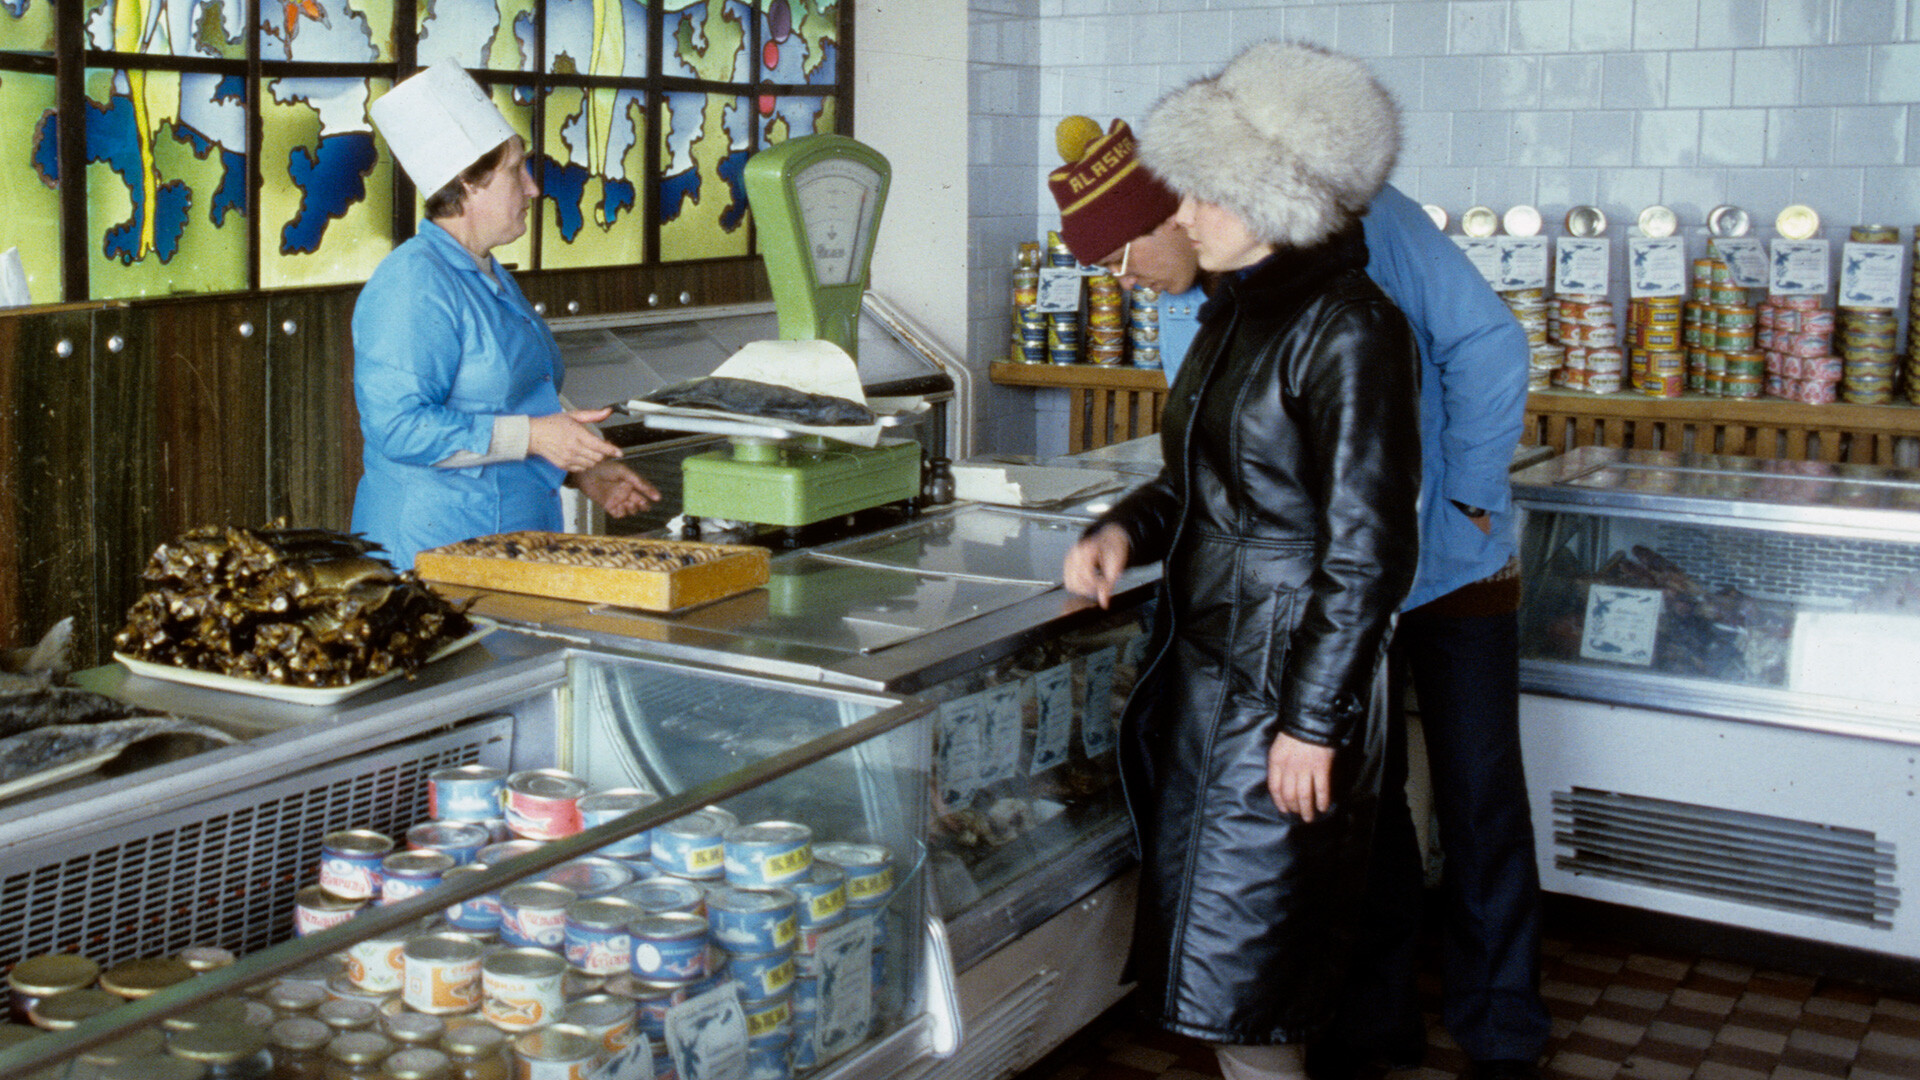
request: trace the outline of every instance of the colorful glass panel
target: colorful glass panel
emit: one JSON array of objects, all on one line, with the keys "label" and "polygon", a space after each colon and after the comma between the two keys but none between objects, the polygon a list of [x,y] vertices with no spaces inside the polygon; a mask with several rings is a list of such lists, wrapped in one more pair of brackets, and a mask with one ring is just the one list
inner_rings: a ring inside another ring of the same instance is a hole
[{"label": "colorful glass panel", "polygon": [[542,268],[560,268],[639,263],[644,258],[646,100],[643,92],[631,89],[556,87],[548,93],[545,111],[545,152],[538,177],[542,191]]},{"label": "colorful glass panel", "polygon": [[608,77],[642,78],[646,76],[648,6],[638,0],[548,0],[546,11],[547,72],[563,74],[584,74]]},{"label": "colorful glass panel", "polygon": [[[394,42],[394,0],[263,0],[260,4],[259,46],[261,59],[268,63],[284,61],[354,63],[393,62],[396,58]],[[244,6],[246,0],[224,0]]]},{"label": "colorful glass panel", "polygon": [[245,54],[244,24],[246,7],[244,0],[222,0],[216,3],[156,2],[149,0],[93,0],[87,5],[86,26],[87,42],[90,48],[131,54],[244,60]]},{"label": "colorful glass panel", "polygon": [[56,86],[52,76],[0,71],[0,114],[19,123],[26,137],[0,139],[0,205],[7,209],[0,217],[0,251],[17,246],[33,303],[54,303],[62,299],[57,140],[55,125]]},{"label": "colorful glass panel", "polygon": [[247,187],[244,82],[236,78],[155,71],[127,72],[93,69],[87,71],[86,168],[90,294],[95,299],[246,289]]},{"label": "colorful glass panel", "polygon": [[744,183],[744,166],[752,151],[752,105],[748,98],[736,95],[671,92],[664,95],[660,195],[660,257],[663,262],[748,255],[747,200]]},{"label": "colorful glass panel", "polygon": [[54,45],[53,0],[7,0],[0,3],[0,50],[43,53],[52,51]]},{"label": "colorful glass panel", "polygon": [[756,101],[761,122],[761,141],[763,146],[772,146],[790,138],[835,131],[832,120],[835,101],[832,97],[763,95]]},{"label": "colorful glass panel", "polygon": [[468,69],[512,71],[531,70],[535,46],[533,0],[421,0],[418,9],[417,62],[424,67],[450,57]]},{"label": "colorful glass panel", "polygon": [[840,0],[760,0],[762,8],[761,23],[761,55],[757,58],[759,80],[781,84],[832,86],[838,77]]},{"label": "colorful glass panel", "polygon": [[369,100],[388,89],[386,80],[311,77],[262,79],[261,286],[271,288],[363,281],[392,247],[392,161],[384,146],[377,141],[366,114]]},{"label": "colorful glass panel", "polygon": [[665,0],[663,26],[663,74],[725,82],[747,82],[753,73],[751,59],[747,54],[747,20],[753,17],[752,9],[737,0]]}]

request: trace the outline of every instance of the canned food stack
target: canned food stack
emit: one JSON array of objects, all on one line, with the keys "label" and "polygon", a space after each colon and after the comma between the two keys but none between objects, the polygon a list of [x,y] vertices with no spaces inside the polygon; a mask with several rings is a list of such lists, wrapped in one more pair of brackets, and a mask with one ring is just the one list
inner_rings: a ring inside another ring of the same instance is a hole
[{"label": "canned food stack", "polygon": [[1010,360],[1015,363],[1045,363],[1047,359],[1046,320],[1037,309],[1039,273],[1041,250],[1038,241],[1021,242],[1014,261],[1012,292],[1012,334]]},{"label": "canned food stack", "polygon": [[1920,226],[1916,226],[1909,255],[1910,277],[1908,323],[1907,358],[1905,369],[1905,393],[1910,402],[1920,405]]},{"label": "canned food stack", "polygon": [[1628,347],[1627,364],[1632,387],[1648,396],[1669,398],[1682,396],[1686,387],[1686,359],[1682,338],[1684,297],[1644,297],[1630,301],[1628,316]]},{"label": "canned food stack", "polygon": [[1102,273],[1087,277],[1086,361],[1099,366],[1114,367],[1124,363],[1127,333],[1127,307],[1118,280],[1110,274]]},{"label": "canned food stack", "polygon": [[1501,290],[1499,294],[1526,334],[1529,347],[1529,390],[1541,390],[1553,385],[1556,372],[1564,365],[1564,349],[1556,343],[1551,308],[1542,289]]},{"label": "canned food stack", "polygon": [[1822,307],[1818,296],[1772,295],[1760,306],[1757,342],[1765,359],[1765,383],[1769,394],[1808,404],[1825,404],[1837,401],[1842,375],[1842,360],[1832,353],[1834,312]]},{"label": "canned food stack", "polygon": [[[1841,308],[1838,329],[1843,366],[1842,399],[1852,404],[1884,404],[1892,401],[1897,370],[1897,315],[1893,308],[1862,308]],[[1855,225],[1850,231],[1849,240],[1854,243],[1898,244],[1899,238],[1897,227],[1875,225]]]},{"label": "canned food stack", "polygon": [[1558,376],[1559,386],[1595,393],[1618,392],[1623,386],[1625,360],[1614,318],[1615,306],[1600,295],[1568,294],[1557,298],[1554,307],[1558,342],[1564,350],[1564,365]]},{"label": "canned food stack", "polygon": [[1683,341],[1687,356],[1688,389],[1712,395],[1740,398],[1757,398],[1766,388],[1767,363],[1759,335],[1760,309],[1750,302],[1750,293],[1733,280],[1730,266],[1725,260],[1713,256],[1695,261],[1692,289],[1684,308]]},{"label": "canned food stack", "polygon": [[1160,331],[1159,290],[1139,284],[1131,290],[1128,298],[1127,321],[1132,363],[1136,367],[1159,370],[1164,366],[1160,343]]},{"label": "canned food stack", "polygon": [[[1066,312],[1049,312],[1044,316],[1047,321],[1047,339],[1048,361],[1055,364],[1073,364],[1081,360],[1081,332],[1079,311]],[[1077,262],[1057,231],[1048,234],[1047,262],[1051,267],[1077,267]]]}]

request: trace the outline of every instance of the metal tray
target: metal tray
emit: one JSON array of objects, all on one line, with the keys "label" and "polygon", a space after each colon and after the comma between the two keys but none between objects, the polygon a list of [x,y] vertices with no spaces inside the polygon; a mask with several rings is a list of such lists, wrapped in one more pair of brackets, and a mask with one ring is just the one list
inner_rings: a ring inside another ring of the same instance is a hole
[{"label": "metal tray", "polygon": [[[400,670],[334,687],[319,688],[287,686],[141,660],[116,652],[112,657],[135,674],[154,679],[266,698],[303,706],[322,706],[335,704],[386,683],[404,674]],[[427,662],[432,663],[468,647],[499,628],[499,624],[483,618],[472,617],[475,628],[471,633],[436,650]]]}]

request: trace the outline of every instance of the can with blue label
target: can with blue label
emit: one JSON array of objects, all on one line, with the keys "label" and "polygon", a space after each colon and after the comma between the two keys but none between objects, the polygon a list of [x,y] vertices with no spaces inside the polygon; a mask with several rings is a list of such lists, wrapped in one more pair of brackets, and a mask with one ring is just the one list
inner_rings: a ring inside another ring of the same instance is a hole
[{"label": "can with blue label", "polygon": [[474,860],[492,867],[516,856],[536,851],[545,845],[540,841],[521,839],[513,839],[491,844],[481,849]]},{"label": "can with blue label", "polygon": [[791,992],[791,1006],[793,1015],[794,1037],[790,1052],[790,1061],[796,1071],[814,1068],[820,1064],[817,1049],[816,1031],[820,1012],[820,989],[817,975],[797,975]]},{"label": "can with blue label", "polygon": [[882,905],[890,900],[895,886],[894,861],[889,851],[881,845],[845,842],[832,842],[816,845],[815,860],[840,867],[846,874],[847,904],[858,907]]},{"label": "can with blue label", "polygon": [[657,1040],[664,1036],[667,1013],[672,1007],[690,999],[695,980],[649,980],[629,975],[625,977],[616,977],[608,982],[607,991],[614,995],[631,999],[635,1004],[635,1019],[637,1027],[648,1036]]},{"label": "can with blue label", "polygon": [[394,842],[385,835],[368,830],[341,830],[326,835],[323,839],[318,885],[333,896],[354,900],[371,899],[379,895],[381,860],[394,849]]},{"label": "can with blue label", "polygon": [[550,883],[536,882],[509,886],[500,892],[502,915],[499,932],[503,944],[515,947],[535,947],[560,952],[564,949],[567,908],[578,898],[570,890]]},{"label": "can with blue label", "polygon": [[804,875],[813,866],[812,833],[807,826],[790,822],[770,821],[738,826],[724,834],[723,850],[725,876],[728,883],[745,886],[780,885]]},{"label": "can with blue label", "polygon": [[714,938],[719,944],[733,952],[764,953],[792,948],[797,936],[796,897],[790,890],[778,886],[762,888],[727,886],[710,891],[707,898],[707,912]]},{"label": "can with blue label", "polygon": [[801,928],[796,946],[796,963],[798,972],[803,975],[818,975],[820,971],[818,955],[818,942],[823,935],[848,923],[848,916],[844,910],[841,915],[826,923]]},{"label": "can with blue label", "polygon": [[440,885],[444,874],[455,867],[456,863],[452,857],[438,851],[426,850],[410,850],[391,853],[383,858],[381,868],[380,903],[384,905],[394,904],[421,894]]},{"label": "can with blue label", "polygon": [[490,833],[484,825],[470,822],[447,820],[423,822],[407,829],[406,838],[409,849],[436,851],[451,857],[456,865],[463,865],[477,861],[479,852],[491,843]]},{"label": "can with blue label", "polygon": [[[500,898],[498,892],[489,892],[449,906],[445,909],[443,916],[448,925],[465,932],[490,933],[497,932],[501,922]],[[487,867],[477,862],[449,869],[442,879],[443,885],[454,885],[466,878],[486,872]]]},{"label": "can with blue label", "polygon": [[576,900],[567,910],[565,929],[565,957],[572,967],[587,974],[605,976],[629,971],[632,942],[626,925],[644,913],[631,902],[609,897]]},{"label": "can with blue label", "polygon": [[724,836],[737,822],[725,811],[710,807],[664,824],[651,830],[651,861],[666,872],[685,878],[699,880],[717,879],[724,876]]},{"label": "can with blue label", "polygon": [[782,1041],[772,1041],[750,1042],[747,1046],[745,1080],[792,1080],[793,1072],[790,1060],[791,1037]]},{"label": "can with blue label", "polygon": [[666,876],[644,881],[639,881],[617,890],[613,895],[636,904],[647,914],[682,912],[705,916],[707,910],[705,890],[699,884],[683,879]]},{"label": "can with blue label", "polygon": [[613,894],[633,881],[631,870],[616,860],[595,856],[586,856],[556,866],[543,873],[538,880],[560,885],[569,889],[582,898],[590,898]]},{"label": "can with blue label", "polygon": [[754,999],[769,997],[784,993],[790,989],[798,970],[791,949],[760,954],[729,953],[728,971],[740,986],[742,998]]},{"label": "can with blue label", "polygon": [[474,822],[487,822],[504,817],[505,770],[477,765],[439,768],[428,775],[430,816],[435,819]]},{"label": "can with blue label", "polygon": [[[615,788],[586,795],[579,800],[578,807],[583,827],[589,829],[605,824],[658,802],[658,796],[635,788]],[[596,850],[597,855],[616,859],[647,858],[650,852],[650,830],[643,830],[631,836],[615,841]]]},{"label": "can with blue label", "polygon": [[790,995],[785,992],[767,998],[743,1000],[741,1004],[746,1020],[749,1045],[756,1041],[787,1043],[792,1040],[794,1027]]},{"label": "can with blue label", "polygon": [[646,980],[699,980],[708,974],[709,930],[705,917],[682,912],[641,915],[628,924],[628,931],[632,939],[631,973]]},{"label": "can with blue label", "polygon": [[804,877],[787,883],[784,887],[793,892],[797,900],[796,921],[799,929],[823,926],[836,922],[842,917],[847,903],[846,872],[837,866],[822,862],[814,865]]}]

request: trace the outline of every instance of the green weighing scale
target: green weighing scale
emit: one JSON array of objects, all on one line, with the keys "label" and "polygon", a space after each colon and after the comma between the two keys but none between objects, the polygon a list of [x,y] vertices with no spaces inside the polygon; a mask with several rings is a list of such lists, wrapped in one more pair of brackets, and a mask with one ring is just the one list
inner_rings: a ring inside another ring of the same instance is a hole
[{"label": "green weighing scale", "polygon": [[[745,183],[777,308],[779,337],[784,340],[825,339],[857,358],[859,313],[880,218],[890,180],[890,165],[882,154],[848,137],[822,134],[795,138],[754,155],[745,165]],[[860,447],[817,436],[780,439],[734,435],[730,448],[694,455],[683,463],[684,512],[691,517],[726,519],[795,528],[919,495],[922,453],[918,441],[882,438],[875,448]]]}]

